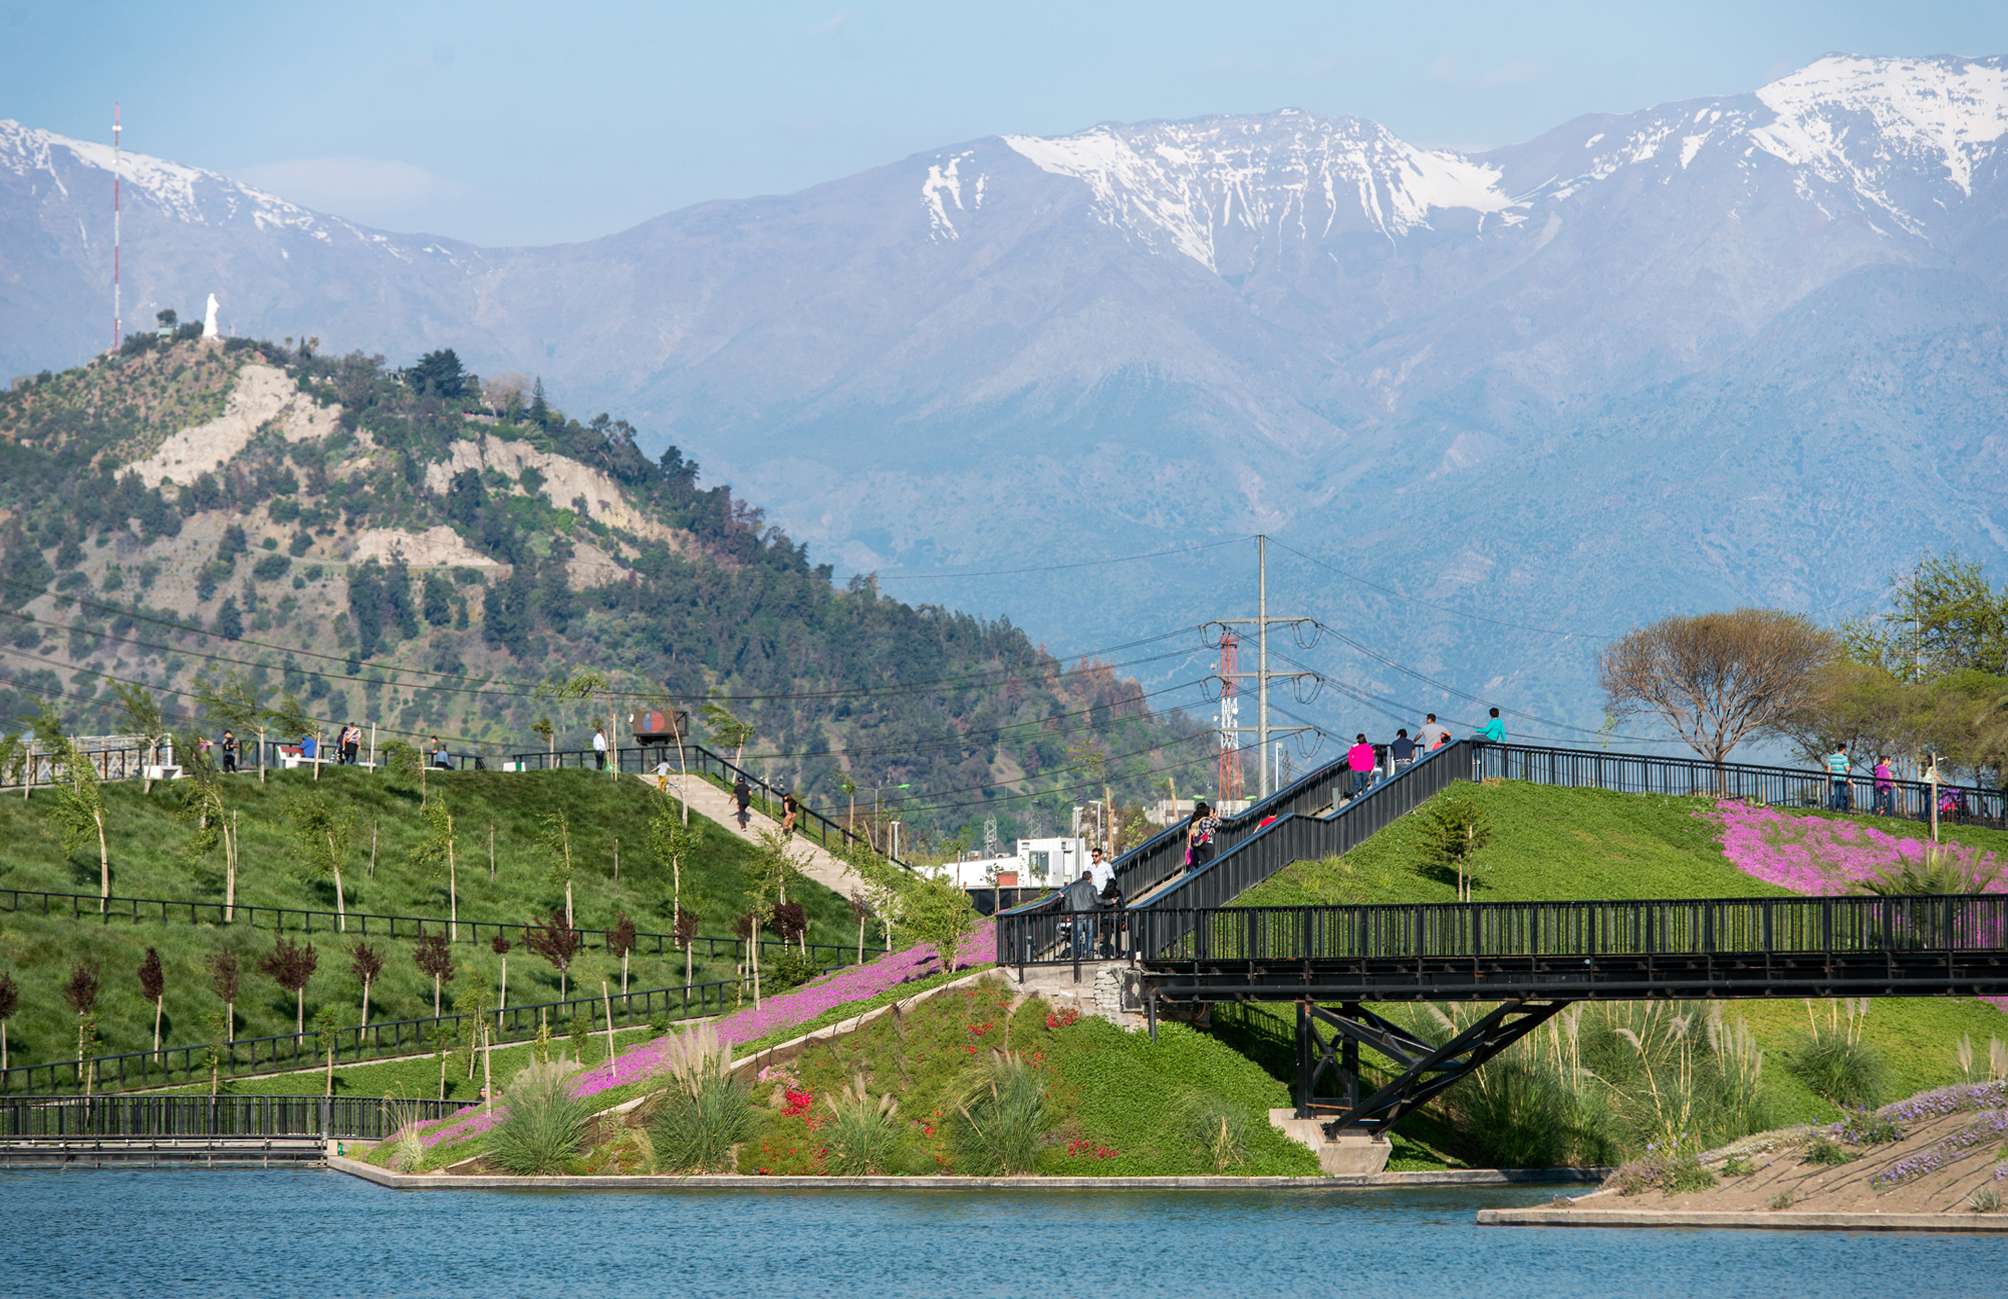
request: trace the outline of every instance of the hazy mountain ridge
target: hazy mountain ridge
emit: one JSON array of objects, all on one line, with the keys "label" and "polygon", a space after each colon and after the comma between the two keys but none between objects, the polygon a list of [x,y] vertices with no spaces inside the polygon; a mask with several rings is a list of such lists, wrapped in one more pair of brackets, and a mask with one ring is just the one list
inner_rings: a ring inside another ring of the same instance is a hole
[{"label": "hazy mountain ridge", "polygon": [[[1924,519],[1888,552],[1927,538],[2000,559],[2008,520],[2000,500],[1949,467],[1997,464],[1994,337],[2008,265],[2008,72],[2002,60],[1829,57],[1750,92],[1573,121],[1527,143],[1471,155],[1415,147],[1373,122],[1292,111],[1094,128],[1062,137],[1005,136],[953,145],[792,195],[700,205],[582,245],[500,250],[374,232],[221,194],[221,177],[189,182],[210,208],[192,224],[165,198],[128,209],[128,317],[217,289],[228,328],[404,354],[450,342],[482,368],[542,373],[560,395],[638,413],[649,437],[686,446],[846,568],[987,566],[1266,528],[1345,555],[1365,578],[1454,602],[1525,607],[1550,624],[1616,628],[1665,605],[1767,598],[1843,612],[1869,597],[1893,564],[1841,557],[1825,538],[1840,514]],[[102,337],[103,213],[80,199],[91,156],[49,143],[45,168],[0,165],[0,370],[73,357]],[[1407,654],[1452,671],[1499,651],[1471,626],[1395,607],[1340,582],[1316,594],[1328,614],[1382,622]],[[1117,629],[1160,599],[1115,583],[971,591],[979,608],[1020,608],[1034,629]],[[1542,522],[1608,520],[1618,500],[1636,506],[1621,546],[1561,546]],[[1506,679],[1565,678],[1582,664],[1537,642],[1512,646]],[[1718,543],[1722,509],[1692,488],[1702,480],[1729,500],[1773,501]],[[1870,439],[1878,468],[1866,478],[1838,472],[1856,439]],[[1502,511],[1525,517],[1533,540],[1493,532]]]}]

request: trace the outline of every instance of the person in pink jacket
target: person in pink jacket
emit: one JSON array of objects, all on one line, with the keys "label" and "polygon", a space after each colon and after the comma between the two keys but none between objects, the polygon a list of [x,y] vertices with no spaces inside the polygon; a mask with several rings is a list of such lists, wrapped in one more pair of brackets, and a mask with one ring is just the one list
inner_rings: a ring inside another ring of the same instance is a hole
[{"label": "person in pink jacket", "polygon": [[1351,778],[1351,796],[1356,798],[1372,786],[1375,763],[1375,751],[1364,734],[1356,734],[1356,741],[1347,752],[1347,765]]}]

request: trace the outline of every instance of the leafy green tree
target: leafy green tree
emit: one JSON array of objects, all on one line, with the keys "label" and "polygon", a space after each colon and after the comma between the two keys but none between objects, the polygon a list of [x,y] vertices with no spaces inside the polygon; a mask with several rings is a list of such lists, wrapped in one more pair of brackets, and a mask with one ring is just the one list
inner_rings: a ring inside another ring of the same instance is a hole
[{"label": "leafy green tree", "polygon": [[153,781],[152,768],[159,765],[159,743],[168,734],[159,702],[152,692],[139,685],[127,683],[114,683],[113,690],[118,700],[128,729],[147,751],[147,769],[143,777],[142,794],[150,794]]},{"label": "leafy green tree", "polygon": [[745,747],[757,733],[753,725],[737,716],[721,703],[712,700],[703,706],[702,713],[706,728],[712,740],[722,746],[733,749],[733,762],[735,766],[741,764]]},{"label": "leafy green tree", "polygon": [[339,931],[346,931],[345,891],[342,870],[352,837],[353,820],[316,792],[299,802],[293,816],[293,824],[302,861],[311,874],[331,878],[337,905]]},{"label": "leafy green tree", "polygon": [[948,879],[913,875],[907,878],[901,893],[901,911],[906,926],[913,938],[934,947],[942,971],[953,970],[962,948],[978,922],[977,913],[966,891]]},{"label": "leafy green tree", "polygon": [[[617,748],[619,734],[614,680],[611,673],[595,668],[582,668],[563,680],[540,685],[537,692],[552,699],[584,702],[589,708],[597,702],[599,711],[595,721],[605,725],[609,746]],[[607,770],[616,781],[620,773],[618,761],[611,761]]]},{"label": "leafy green tree", "polygon": [[219,679],[202,676],[197,678],[196,695],[202,712],[242,736],[256,735],[258,740],[260,781],[264,779],[264,741],[267,713],[256,691],[243,676],[235,674]]},{"label": "leafy green tree", "polygon": [[[312,732],[317,738],[313,773],[315,781],[319,779],[321,763],[319,755],[320,747],[318,741],[319,723],[307,713],[297,694],[286,692],[277,703],[264,710],[262,721],[264,727],[284,735],[305,736]],[[265,764],[263,740],[266,730],[261,728],[260,763],[261,782],[264,778]]]},{"label": "leafy green tree", "polygon": [[668,869],[672,880],[672,926],[682,914],[681,887],[681,866],[696,850],[701,842],[699,831],[683,823],[664,802],[651,818],[648,827],[648,840],[651,852],[658,864]]},{"label": "leafy green tree", "polygon": [[1477,857],[1490,841],[1491,827],[1482,808],[1466,796],[1448,793],[1424,805],[1422,823],[1425,846],[1430,859],[1454,879],[1458,902],[1471,901],[1471,885]]},{"label": "leafy green tree", "polygon": [[429,799],[421,806],[422,830],[408,857],[416,873],[434,876],[444,873],[449,900],[450,940],[457,943],[457,856],[454,819],[443,798]]},{"label": "leafy green tree", "polygon": [[423,394],[432,394],[449,400],[461,398],[467,394],[467,376],[455,351],[449,348],[424,353],[415,364],[404,371],[404,377],[414,391]]},{"label": "leafy green tree", "polygon": [[175,750],[184,778],[173,786],[179,801],[179,815],[191,830],[186,852],[195,861],[220,850],[223,858],[225,883],[224,924],[234,921],[234,901],[238,862],[235,811],[226,806],[221,775],[193,732],[185,732],[175,737]]},{"label": "leafy green tree", "polygon": [[318,1047],[325,1058],[325,1076],[324,1095],[332,1098],[334,1083],[334,1067],[338,1035],[341,1029],[345,1027],[340,1013],[333,1003],[325,1003],[317,1012],[313,1026]]},{"label": "leafy green tree", "polygon": [[361,994],[361,1027],[366,1029],[369,1023],[370,995],[374,983],[380,975],[385,963],[383,955],[367,943],[359,943],[351,950],[351,969],[360,984]]},{"label": "leafy green tree", "polygon": [[101,914],[108,910],[111,873],[103,793],[93,764],[65,732],[57,715],[47,707],[35,718],[33,728],[38,743],[54,758],[61,769],[54,814],[67,852],[73,853],[95,841],[101,866]]}]

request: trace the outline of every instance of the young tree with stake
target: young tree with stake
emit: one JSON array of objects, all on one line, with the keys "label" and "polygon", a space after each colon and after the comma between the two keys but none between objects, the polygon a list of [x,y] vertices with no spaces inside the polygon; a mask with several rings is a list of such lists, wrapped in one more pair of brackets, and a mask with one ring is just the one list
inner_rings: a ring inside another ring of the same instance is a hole
[{"label": "young tree with stake", "polygon": [[226,948],[211,955],[207,962],[213,992],[224,1002],[223,1019],[223,1041],[227,1045],[234,1041],[234,1005],[238,995],[240,978],[240,961],[236,952]]},{"label": "young tree with stake", "polygon": [[670,871],[672,879],[672,929],[681,915],[681,863],[693,854],[700,842],[700,836],[696,830],[684,824],[664,804],[650,819],[647,832],[651,853],[657,862]]},{"label": "young tree with stake", "polygon": [[159,764],[159,745],[167,732],[159,702],[151,692],[136,684],[116,683],[113,688],[127,727],[147,751],[146,769],[143,774],[142,794],[149,795],[154,778],[152,772]]},{"label": "young tree with stake", "polygon": [[623,911],[619,913],[615,924],[608,932],[608,949],[618,956],[621,964],[620,977],[621,992],[625,1001],[628,990],[629,959],[636,942],[636,927],[632,918]]},{"label": "young tree with stake", "polygon": [[108,910],[110,871],[105,802],[95,767],[63,730],[59,717],[46,707],[34,720],[34,735],[63,769],[55,806],[56,818],[66,852],[73,853],[96,840],[101,870],[101,915]]},{"label": "young tree with stake", "polygon": [[153,1050],[156,1056],[161,1052],[161,1030],[164,1001],[164,972],[158,951],[150,946],[145,949],[143,958],[137,970],[137,978],[143,997],[154,1005]]},{"label": "young tree with stake", "polygon": [[318,1046],[325,1058],[325,1077],[324,1096],[333,1097],[333,1075],[338,1033],[344,1026],[340,1013],[331,1002],[320,1007],[313,1024]]},{"label": "young tree with stake", "polygon": [[306,1030],[304,1010],[304,991],[317,967],[318,955],[311,943],[294,943],[282,937],[275,937],[275,947],[259,961],[259,970],[278,983],[281,988],[294,994],[296,999],[296,1037],[304,1037]]},{"label": "young tree with stake", "polygon": [[410,853],[410,863],[417,873],[438,876],[443,870],[448,892],[450,941],[458,942],[457,911],[457,864],[454,819],[443,798],[435,800],[429,799],[421,807],[422,833]]},{"label": "young tree with stake", "polygon": [[553,967],[560,975],[560,1002],[566,999],[569,971],[583,944],[583,936],[570,925],[569,918],[555,913],[547,917],[533,919],[524,929],[524,944]]},{"label": "young tree with stake", "polygon": [[7,1024],[18,1007],[18,988],[11,976],[0,973],[0,1076],[3,1076],[8,1066],[8,1051]]},{"label": "young tree with stake", "polygon": [[192,731],[175,737],[175,749],[185,778],[170,787],[181,792],[180,818],[192,828],[186,853],[197,860],[220,849],[224,868],[224,924],[233,923],[238,860],[235,812],[225,804],[221,774],[202,749]]},{"label": "young tree with stake", "polygon": [[574,863],[572,837],[567,815],[561,810],[546,814],[543,822],[544,829],[540,841],[550,865],[550,876],[553,883],[562,886],[565,900],[564,923],[569,929],[574,923],[573,900]]},{"label": "young tree with stake", "polygon": [[342,866],[348,851],[353,827],[349,817],[339,813],[321,794],[313,793],[300,803],[295,813],[293,823],[301,856],[311,873],[332,878],[337,907],[339,932],[346,932],[346,913]]},{"label": "young tree with stake", "polygon": [[441,991],[443,982],[451,979],[454,971],[454,962],[450,944],[445,936],[436,933],[420,936],[414,947],[414,961],[420,972],[431,977],[433,988],[433,1012],[435,1020],[441,1017]]},{"label": "young tree with stake", "polygon": [[381,973],[385,963],[383,955],[367,943],[358,943],[351,951],[350,962],[352,972],[359,981],[361,990],[361,1013],[360,1026],[366,1030],[369,1022],[370,994],[374,983]]},{"label": "young tree with stake", "polygon": [[741,765],[745,747],[758,732],[753,725],[737,716],[721,703],[712,700],[703,705],[702,716],[711,740],[722,748],[729,747],[733,750],[733,766]]},{"label": "young tree with stake", "polygon": [[77,963],[63,989],[64,998],[78,1018],[78,1074],[86,1095],[90,1095],[94,1070],[86,1066],[86,1058],[95,1029],[93,1013],[100,985],[97,969],[86,963]]},{"label": "young tree with stake", "polygon": [[498,980],[498,1010],[507,1010],[507,970],[508,956],[512,945],[507,937],[498,932],[491,940],[491,950],[499,957],[500,969]]}]

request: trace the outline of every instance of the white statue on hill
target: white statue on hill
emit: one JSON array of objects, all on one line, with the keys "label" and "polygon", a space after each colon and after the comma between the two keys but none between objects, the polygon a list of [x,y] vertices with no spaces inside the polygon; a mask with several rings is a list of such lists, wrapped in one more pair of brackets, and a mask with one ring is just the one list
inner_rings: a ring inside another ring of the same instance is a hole
[{"label": "white statue on hill", "polygon": [[220,337],[218,322],[219,303],[213,291],[207,298],[202,335],[203,339],[216,339]]}]

